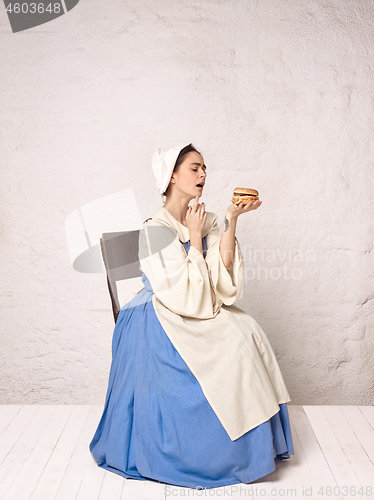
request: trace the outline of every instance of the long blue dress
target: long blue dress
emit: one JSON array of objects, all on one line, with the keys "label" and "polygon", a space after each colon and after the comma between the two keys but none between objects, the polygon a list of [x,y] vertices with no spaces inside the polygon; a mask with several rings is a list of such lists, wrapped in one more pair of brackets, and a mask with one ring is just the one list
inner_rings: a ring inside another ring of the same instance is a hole
[{"label": "long blue dress", "polygon": [[[279,405],[280,409],[272,418],[232,441],[206,399],[199,383],[173,345],[159,322],[152,304],[153,291],[150,282],[143,272],[142,278],[145,288],[129,302],[122,307],[115,326],[112,343],[112,361],[103,414],[89,448],[99,466],[127,478],[154,480],[176,486],[211,488],[255,481],[275,470],[275,456],[284,459],[294,453],[287,406],[286,402]],[[206,236],[202,239],[204,259],[206,256]],[[188,254],[190,241],[183,244]]]}]

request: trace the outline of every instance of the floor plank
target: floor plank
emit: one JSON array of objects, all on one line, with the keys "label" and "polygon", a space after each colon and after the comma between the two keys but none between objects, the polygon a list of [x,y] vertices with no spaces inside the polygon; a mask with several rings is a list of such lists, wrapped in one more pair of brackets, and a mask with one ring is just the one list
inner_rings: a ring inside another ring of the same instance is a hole
[{"label": "floor plank", "polygon": [[339,407],[345,416],[351,427],[353,431],[357,437],[361,445],[367,454],[373,465],[374,463],[374,430],[369,423],[360,409],[356,406],[339,406]]},{"label": "floor plank", "polygon": [[93,458],[89,451],[89,445],[96,429],[103,410],[103,405],[92,405],[80,434],[73,452],[63,478],[60,484],[54,500],[74,500],[77,496],[86,470],[89,464],[92,465]]},{"label": "floor plank", "polygon": [[307,456],[304,451],[297,431],[294,425],[294,420],[291,416],[291,411],[290,414],[290,420],[294,449],[294,455],[290,457],[292,466],[292,472],[294,479],[295,485],[298,491],[298,495],[302,497],[305,496],[305,492],[312,488],[312,492],[316,488],[317,484],[316,484],[309,464],[307,460]]},{"label": "floor plank", "polygon": [[313,406],[303,406],[306,412],[309,420],[336,482],[336,486],[332,484],[327,486],[333,491],[340,492],[342,497],[344,493],[342,493],[346,487],[348,491],[353,488],[358,491],[361,485],[351,465],[343,451],[323,410],[323,407]]},{"label": "floor plank", "polygon": [[[343,452],[349,462],[351,467],[354,472],[357,479],[361,486],[366,490],[366,487],[370,485],[374,477],[374,467],[365,451],[356,436],[340,408],[336,406],[323,406],[322,408],[338,441]],[[365,494],[361,498],[367,498]]]},{"label": "floor plank", "polygon": [[358,407],[365,417],[372,428],[374,429],[374,406],[358,406]]},{"label": "floor plank", "polygon": [[[176,498],[219,496],[235,499],[250,498],[254,500],[264,498],[277,500],[282,497],[295,499],[320,498],[374,500],[374,407],[358,406],[298,406],[288,405],[295,455],[284,461],[276,460],[276,471],[249,484],[241,484],[201,491],[151,481],[127,479],[99,467],[89,451],[89,446],[103,411],[103,405],[60,405],[0,405],[0,500],[164,500]],[[343,495],[344,485],[357,488]],[[359,495],[360,485],[365,488]]]},{"label": "floor plank", "polygon": [[27,405],[20,408],[18,412],[10,411],[6,417],[7,424],[0,436],[0,464],[3,462],[8,454],[29,424],[40,407],[37,405]]},{"label": "floor plank", "polygon": [[121,494],[120,500],[129,500],[127,499],[139,500],[145,496],[143,494],[145,485],[144,486],[144,481],[141,481],[129,479],[125,479],[123,487]]},{"label": "floor plank", "polygon": [[[314,432],[310,422],[303,406],[294,406],[289,408],[290,419],[297,435],[303,455],[312,475],[312,484],[316,486],[332,485],[336,485],[336,482]],[[309,488],[309,484],[304,487]]]},{"label": "floor plank", "polygon": [[80,406],[75,406],[72,411],[55,446],[39,480],[29,500],[54,499],[67,469],[69,462],[78,439],[91,407],[82,405]]},{"label": "floor plank", "polygon": [[52,416],[58,407],[50,404],[44,406],[36,407],[36,411],[21,435],[9,452],[3,461],[0,466],[0,499],[2,499],[15,480],[22,469]]},{"label": "floor plank", "polygon": [[100,492],[98,500],[120,500],[124,484],[125,478],[117,474],[112,473],[108,471],[106,471],[103,482],[102,483]]},{"label": "floor plank", "polygon": [[6,428],[13,419],[15,415],[19,412],[22,407],[22,405],[0,405],[0,436]]},{"label": "floor plank", "polygon": [[86,469],[76,497],[74,500],[98,500],[105,475],[107,471],[97,466],[97,464],[91,456],[92,460],[89,461]]},{"label": "floor plank", "polygon": [[74,407],[73,405],[57,406],[56,410],[44,430],[21,470],[16,479],[8,490],[3,498],[5,500],[12,500],[29,499],[38,482],[58,441],[64,427]]}]

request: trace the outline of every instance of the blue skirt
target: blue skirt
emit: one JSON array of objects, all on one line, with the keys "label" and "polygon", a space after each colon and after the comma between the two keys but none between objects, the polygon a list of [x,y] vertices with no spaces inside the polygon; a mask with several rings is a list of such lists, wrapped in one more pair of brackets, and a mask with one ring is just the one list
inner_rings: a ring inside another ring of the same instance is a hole
[{"label": "blue skirt", "polygon": [[152,302],[153,290],[143,272],[143,281],[146,287],[121,309],[113,334],[112,347],[112,361],[103,413],[97,429],[89,446],[90,451],[100,467],[118,474],[126,478],[153,480],[177,486],[210,488],[254,481],[275,470],[275,456],[284,459],[294,453],[287,407],[286,403],[280,405],[280,411],[267,421],[232,441],[206,399],[199,383],[173,345],[157,318]]}]

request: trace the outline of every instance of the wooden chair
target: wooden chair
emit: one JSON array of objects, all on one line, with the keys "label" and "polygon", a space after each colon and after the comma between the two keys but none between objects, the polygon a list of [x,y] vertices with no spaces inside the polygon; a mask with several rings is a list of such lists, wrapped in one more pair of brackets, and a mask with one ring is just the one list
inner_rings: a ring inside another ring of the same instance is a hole
[{"label": "wooden chair", "polygon": [[136,277],[141,277],[142,273],[139,269],[138,247],[139,243],[139,230],[131,230],[133,231],[103,233],[100,242],[101,251],[107,275],[107,282],[112,304],[112,308],[115,322],[116,322],[121,308],[118,296],[117,286],[116,282]]}]

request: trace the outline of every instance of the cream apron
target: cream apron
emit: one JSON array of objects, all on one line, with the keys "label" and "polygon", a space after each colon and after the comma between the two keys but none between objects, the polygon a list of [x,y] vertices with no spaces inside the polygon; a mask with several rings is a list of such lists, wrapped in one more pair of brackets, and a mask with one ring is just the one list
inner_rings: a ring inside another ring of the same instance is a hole
[{"label": "cream apron", "polygon": [[154,292],[152,299],[155,312],[168,337],[200,384],[204,394],[232,441],[269,419],[279,411],[279,404],[289,402],[290,398],[275,356],[265,333],[255,319],[233,304],[243,296],[244,264],[238,241],[235,236],[235,252],[229,272],[224,266],[219,249],[221,234],[217,224],[217,215],[207,211],[207,218],[201,237],[206,236],[207,250],[206,258],[194,247],[190,247],[188,255],[181,243],[189,241],[189,230],[172,216],[165,208],[160,207],[152,216],[144,221],[139,237],[139,258],[142,269],[149,280]]}]

